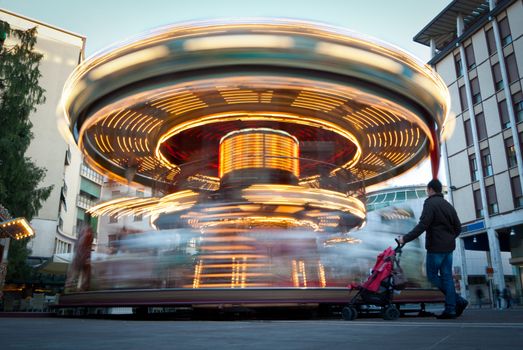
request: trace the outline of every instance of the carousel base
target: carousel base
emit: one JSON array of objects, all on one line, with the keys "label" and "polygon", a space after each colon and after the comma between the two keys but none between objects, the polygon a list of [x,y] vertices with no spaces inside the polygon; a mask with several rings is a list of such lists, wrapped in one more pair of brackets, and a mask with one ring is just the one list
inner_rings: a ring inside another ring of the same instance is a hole
[{"label": "carousel base", "polygon": [[[96,307],[209,307],[221,308],[230,307],[279,307],[333,305],[345,305],[356,292],[345,288],[293,288],[235,289],[215,288],[213,289],[170,289],[112,290],[83,292],[66,294],[60,297],[60,302],[57,308]],[[443,294],[437,290],[427,289],[407,289],[393,296],[393,303],[400,304],[440,303],[445,301]]]}]

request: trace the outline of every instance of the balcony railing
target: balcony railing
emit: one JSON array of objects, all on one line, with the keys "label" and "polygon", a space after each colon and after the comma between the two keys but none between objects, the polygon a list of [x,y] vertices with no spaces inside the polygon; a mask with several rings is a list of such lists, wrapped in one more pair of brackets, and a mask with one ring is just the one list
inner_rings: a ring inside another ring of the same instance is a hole
[{"label": "balcony railing", "polygon": [[104,177],[96,172],[85,165],[82,164],[81,169],[81,176],[82,176],[100,185],[103,185],[104,179]]},{"label": "balcony railing", "polygon": [[77,201],[77,206],[83,209],[87,210],[96,205],[98,203],[94,200],[92,200],[83,196],[78,196]]}]

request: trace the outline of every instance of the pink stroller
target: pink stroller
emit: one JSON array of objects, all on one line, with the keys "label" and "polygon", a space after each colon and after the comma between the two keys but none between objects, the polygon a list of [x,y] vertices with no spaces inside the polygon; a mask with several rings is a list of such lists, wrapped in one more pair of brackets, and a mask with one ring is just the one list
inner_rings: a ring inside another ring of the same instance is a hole
[{"label": "pink stroller", "polygon": [[406,281],[399,263],[401,253],[402,245],[396,240],[398,244],[394,250],[390,246],[378,256],[376,262],[368,279],[362,284],[350,284],[348,288],[353,289],[358,291],[348,304],[347,306],[342,309],[342,317],[346,320],[353,320],[357,318],[358,313],[363,305],[374,305],[382,308],[382,315],[385,320],[395,320],[399,318],[400,313],[397,307],[392,303],[392,299],[394,290],[400,290],[405,288]]}]

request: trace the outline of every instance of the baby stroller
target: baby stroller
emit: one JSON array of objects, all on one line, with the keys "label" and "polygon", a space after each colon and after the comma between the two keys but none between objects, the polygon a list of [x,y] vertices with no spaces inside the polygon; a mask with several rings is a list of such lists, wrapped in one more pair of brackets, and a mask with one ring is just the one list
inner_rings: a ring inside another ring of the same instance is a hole
[{"label": "baby stroller", "polygon": [[395,290],[405,289],[406,281],[399,263],[403,245],[396,239],[397,245],[395,249],[389,247],[379,255],[370,275],[368,279],[362,284],[350,284],[348,288],[357,290],[356,294],[342,310],[342,317],[346,320],[355,320],[358,316],[358,311],[361,311],[361,306],[366,305],[372,305],[381,307],[383,318],[386,320],[395,320],[399,318],[400,314],[399,310],[392,302],[393,294]]}]

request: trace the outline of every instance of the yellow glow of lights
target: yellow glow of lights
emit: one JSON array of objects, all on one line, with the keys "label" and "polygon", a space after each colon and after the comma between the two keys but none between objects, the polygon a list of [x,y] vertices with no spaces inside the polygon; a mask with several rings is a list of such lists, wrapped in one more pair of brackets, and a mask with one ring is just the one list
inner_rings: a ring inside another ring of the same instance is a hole
[{"label": "yellow glow of lights", "polygon": [[314,91],[302,90],[294,101],[291,106],[295,107],[299,107],[327,112],[329,112],[335,108],[340,106],[347,102],[348,99],[337,97],[335,97],[317,92]]},{"label": "yellow glow of lights", "polygon": [[342,243],[351,244],[360,244],[362,241],[359,239],[352,237],[336,237],[328,239],[324,242],[324,246],[329,247],[329,246],[333,246],[337,244],[344,244]]},{"label": "yellow glow of lights", "polygon": [[283,49],[292,48],[294,45],[294,40],[290,37],[279,36],[275,35],[253,34],[245,35],[238,34],[234,35],[217,35],[206,37],[190,39],[186,40],[184,44],[184,50],[189,51],[214,50],[232,48],[262,48]]},{"label": "yellow glow of lights", "polygon": [[232,242],[255,241],[255,239],[254,238],[239,236],[222,236],[220,237],[202,237],[201,240],[205,242]]},{"label": "yellow glow of lights", "polygon": [[325,288],[326,286],[326,281],[325,270],[323,265],[319,260],[318,265],[318,272],[320,284],[320,287]]},{"label": "yellow glow of lights", "polygon": [[14,219],[0,223],[0,237],[4,238],[5,237],[11,237],[17,240],[25,238],[32,237],[36,234],[33,229],[26,220],[25,218],[18,218]]},{"label": "yellow glow of lights", "polygon": [[[253,204],[243,204],[205,208],[203,212],[190,212],[182,217],[192,226],[206,232],[212,232],[228,233],[236,230],[228,231],[226,226],[235,225],[246,225],[276,227],[307,227],[317,231],[334,225],[333,221],[335,216],[330,215],[322,219],[319,225],[310,220],[300,220],[287,216],[253,216],[253,212],[259,209],[260,205],[277,205],[275,213],[292,214],[306,206],[319,209],[318,212],[310,209],[306,214],[311,218],[326,216],[320,210],[347,212],[364,220],[366,211],[364,204],[359,200],[334,191],[289,185],[261,184],[251,186],[242,190],[242,197]],[[127,215],[149,215],[154,218],[163,213],[170,213],[188,209],[196,203],[198,196],[196,192],[185,190],[168,195],[162,198],[146,198],[132,197],[115,199],[92,207],[88,212],[94,216],[106,215],[119,217]],[[241,207],[250,210],[246,211],[229,211]]]},{"label": "yellow glow of lights", "polygon": [[292,278],[293,286],[295,287],[299,287],[300,285],[298,274],[297,260],[292,260]]},{"label": "yellow glow of lights", "polygon": [[294,228],[298,227],[312,229],[316,231],[319,230],[319,226],[311,220],[301,220],[290,217],[284,217],[254,216],[238,217],[238,215],[225,214],[228,216],[232,216],[232,218],[219,220],[202,222],[197,225],[200,228],[206,229],[210,227],[240,225],[257,227],[261,227]]},{"label": "yellow glow of lights", "polygon": [[298,144],[298,140],[286,132],[263,128],[256,129],[245,129],[238,131],[233,131],[222,138],[220,142],[220,156],[219,173],[221,177],[230,172],[237,170],[249,168],[268,168],[277,169],[290,172],[299,178]]},{"label": "yellow glow of lights", "polygon": [[[193,288],[230,288],[230,283],[208,283],[204,284],[198,284],[198,286]],[[242,288],[243,288],[252,287],[250,288],[259,287],[268,287],[268,283],[245,283]],[[194,286],[194,284],[192,285],[184,285],[183,288],[191,288],[191,286]]]},{"label": "yellow glow of lights", "polygon": [[139,215],[152,216],[167,212],[173,212],[187,209],[196,203],[198,194],[190,190],[184,190],[166,196],[162,198],[154,198],[128,197],[120,198],[99,204],[89,209],[87,212],[94,216],[106,215],[119,217],[129,215]]},{"label": "yellow glow of lights", "polygon": [[[132,74],[124,75],[129,71],[138,71],[142,66],[161,68],[147,70],[147,74],[136,74],[135,79],[151,79],[154,74],[161,74],[163,68],[169,75],[204,67],[213,69],[223,60],[230,63],[236,55],[238,61],[249,63],[264,59],[269,63],[278,63],[281,67],[292,66],[307,69],[317,69],[348,76],[356,76],[368,81],[374,79],[376,84],[402,91],[428,110],[440,126],[447,124],[450,97],[443,81],[434,71],[398,49],[337,28],[325,27],[298,21],[272,19],[245,23],[191,23],[169,27],[148,34],[133,42],[128,42],[119,47],[85,62],[75,70],[64,88],[62,105],[65,111],[66,124],[70,125],[84,105],[98,100],[98,90],[91,87],[113,80],[134,78]],[[165,108],[170,108],[175,115],[206,106],[214,107],[210,101],[204,101],[204,88],[208,81],[199,80],[182,83],[174,88],[192,90],[199,101],[187,100],[165,97]],[[328,97],[322,98],[321,91],[315,96],[300,96],[295,102],[300,100],[305,108],[327,111],[337,109],[351,110],[350,104],[343,104],[338,109],[332,96],[337,91],[344,97],[348,97],[348,86],[340,86],[339,90],[331,87]],[[311,79],[305,85],[298,81],[307,79],[281,78],[288,87],[294,87],[296,91],[305,91],[308,87],[312,92],[329,90],[318,88],[325,83]],[[100,167],[113,168],[106,161],[122,166],[125,161],[115,161],[115,157],[126,158],[121,155],[106,155],[104,151],[111,145],[101,143],[108,140],[99,134],[100,138],[90,140],[106,158]],[[143,102],[147,105],[154,97],[159,96],[156,90],[132,95],[126,102],[132,101],[137,105]],[[366,116],[358,118],[349,113],[345,120],[353,120],[352,125],[364,134],[371,110]],[[274,98],[263,97],[253,84],[242,84],[242,90],[249,90],[258,95],[258,103],[269,103]],[[401,113],[397,113],[404,119],[419,124],[433,148],[435,143],[428,134],[421,116],[415,115],[416,122]],[[391,101],[383,101],[370,93],[359,100],[365,103],[374,100],[385,109]],[[377,113],[371,118],[379,123],[389,124],[388,114]],[[282,101],[277,84],[264,86],[275,92],[275,100]],[[132,109],[134,105],[119,102],[109,109]],[[79,143],[85,142],[85,127],[91,123],[87,120],[80,131]],[[222,78],[220,86],[232,86],[238,80]],[[143,149],[122,139],[121,146]],[[157,125],[167,127],[172,120],[168,117]],[[216,50],[224,56],[215,58],[208,50]],[[127,126],[123,119],[114,121],[112,125]],[[267,56],[245,55],[245,52],[261,52]],[[378,174],[391,169],[388,163],[383,169],[376,169]],[[131,118],[134,124],[141,123],[135,113]],[[301,62],[291,59],[301,54],[305,59]],[[257,78],[249,75],[242,81],[254,80],[258,84]],[[92,119],[108,117],[95,112]],[[157,145],[154,135],[150,140],[152,148]],[[151,177],[152,171],[148,170],[140,175]],[[408,146],[415,142],[411,133]],[[358,98],[367,93],[359,92]],[[92,159],[87,156],[87,162],[91,163]],[[119,147],[113,139],[115,149]],[[368,71],[375,71],[374,77]],[[238,101],[243,97],[237,95]],[[286,102],[292,103],[292,98]]]},{"label": "yellow glow of lights", "polygon": [[200,247],[201,250],[214,251],[245,251],[254,250],[255,248],[251,246],[243,245],[217,245],[209,246],[211,245],[208,245]]},{"label": "yellow glow of lights", "polygon": [[257,185],[253,185],[243,190],[243,197],[251,202],[276,205],[291,205],[303,206],[307,205],[315,208],[331,210],[337,210],[345,212],[349,212],[361,218],[365,218],[365,207],[363,203],[357,199],[337,192],[322,189],[304,188],[288,185],[270,185],[261,184]]},{"label": "yellow glow of lights", "polygon": [[166,57],[169,53],[169,49],[164,46],[158,46],[140,50],[114,59],[96,67],[89,72],[89,79],[96,80],[103,78],[116,72],[130,67],[145,63],[152,60]]},{"label": "yellow glow of lights", "polygon": [[350,47],[345,45],[323,42],[321,42],[316,45],[316,51],[317,53],[351,61],[365,65],[370,65],[380,70],[385,70],[393,74],[401,74],[403,71],[403,65],[389,58],[371,51]]},{"label": "yellow glow of lights", "polygon": [[298,263],[299,274],[302,278],[303,283],[303,287],[307,287],[307,279],[305,266],[305,262],[302,260],[301,259]]},{"label": "yellow glow of lights", "polygon": [[192,288],[199,288],[202,269],[203,264],[202,260],[199,260],[197,264],[195,265],[195,269],[193,283]]},{"label": "yellow glow of lights", "polygon": [[[161,136],[157,144],[155,152],[156,156],[165,167],[177,167],[167,160],[160,150],[162,144],[172,137],[186,130],[201,126],[218,122],[239,121],[264,121],[287,122],[302,125],[306,125],[314,127],[319,127],[336,133],[351,141],[356,147],[356,151],[354,157],[346,163],[341,166],[341,168],[349,169],[357,164],[361,156],[361,147],[356,137],[348,131],[331,122],[318,118],[306,116],[302,116],[286,113],[276,113],[271,111],[261,112],[246,111],[244,112],[234,112],[220,113],[208,115],[176,125]],[[333,172],[337,172],[336,168]]]}]

